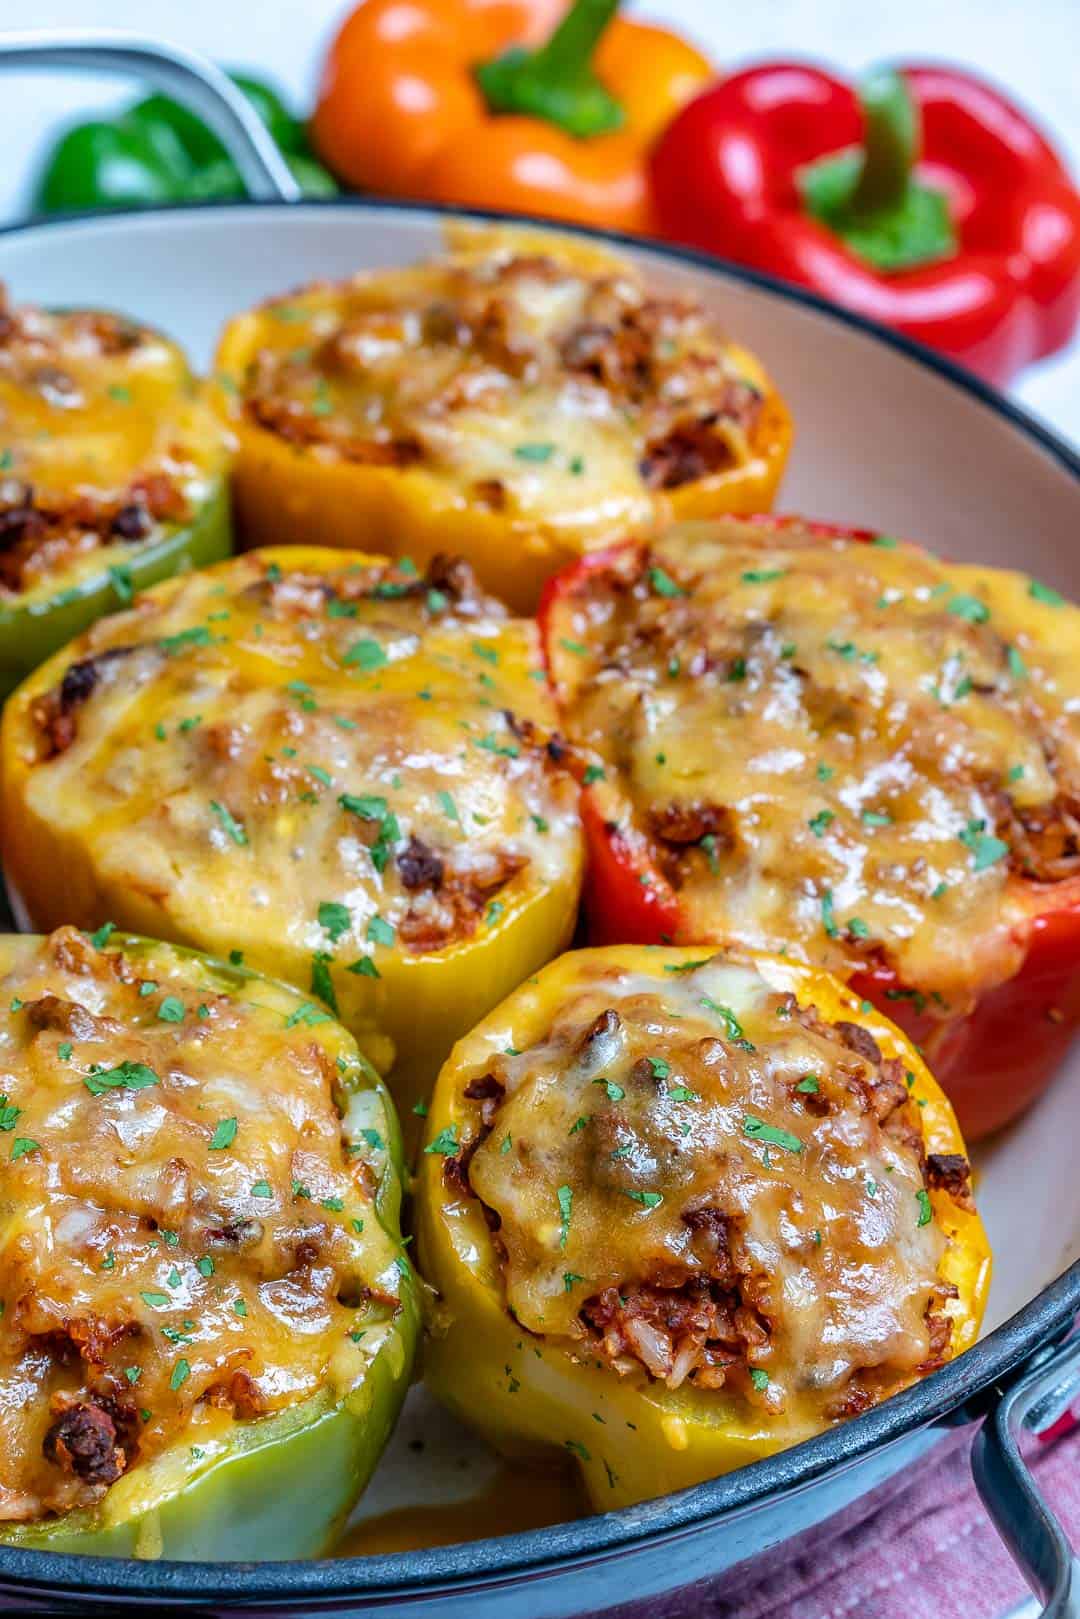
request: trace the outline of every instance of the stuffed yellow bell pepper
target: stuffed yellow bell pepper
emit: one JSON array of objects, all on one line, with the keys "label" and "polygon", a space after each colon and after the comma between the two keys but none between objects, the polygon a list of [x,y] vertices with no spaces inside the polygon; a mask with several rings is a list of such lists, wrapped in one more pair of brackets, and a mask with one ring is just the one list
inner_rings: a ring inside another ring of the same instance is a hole
[{"label": "stuffed yellow bell pepper", "polygon": [[0,1543],[65,1552],[180,1559],[276,1559],[316,1555],[326,1550],[378,1460],[408,1386],[417,1322],[415,1287],[398,1228],[403,1170],[398,1126],[386,1090],[344,1029],[293,989],[179,949],[102,929],[92,937],[64,927],[48,938],[0,938],[0,1003],[6,1089],[0,1099],[0,1455]]},{"label": "stuffed yellow bell pepper", "polygon": [[91,310],[52,311],[6,305],[0,289],[0,698],[32,668],[103,613],[130,601],[135,590],[186,568],[215,562],[230,550],[224,438],[219,423],[192,379],[180,349],[160,334],[115,314]]},{"label": "stuffed yellow bell pepper", "polygon": [[616,1508],[691,1485],[793,1444],[870,1407],[969,1347],[978,1333],[989,1279],[988,1243],[971,1200],[968,1163],[951,1108],[906,1037],[828,974],[775,957],[710,956],[709,951],[620,946],[567,954],[522,986],[457,1046],[436,1085],[417,1191],[418,1261],[440,1296],[425,1357],[425,1377],[437,1396],[507,1453],[570,1452],[596,1509]]},{"label": "stuffed yellow bell pepper", "polygon": [[567,942],[575,919],[582,860],[577,787],[551,734],[550,700],[539,664],[536,629],[478,591],[467,566],[437,558],[424,573],[356,553],[294,547],[249,554],[153,588],[39,669],[8,701],[1,734],[3,843],[7,875],[35,926],[117,924],[229,957],[297,984],[342,1018],[380,1071],[397,1059],[393,1084],[403,1110],[426,1094],[454,1039]]},{"label": "stuffed yellow bell pepper", "polygon": [[690,298],[650,288],[633,268],[592,245],[541,231],[458,232],[455,251],[440,261],[315,286],[266,303],[229,323],[218,351],[222,403],[240,444],[233,482],[240,531],[247,545],[303,541],[356,546],[371,532],[393,553],[425,559],[446,548],[466,556],[484,584],[520,610],[532,611],[547,577],[582,553],[673,518],[769,510],[790,445],[787,409],[754,357],[723,334],[712,316]]}]

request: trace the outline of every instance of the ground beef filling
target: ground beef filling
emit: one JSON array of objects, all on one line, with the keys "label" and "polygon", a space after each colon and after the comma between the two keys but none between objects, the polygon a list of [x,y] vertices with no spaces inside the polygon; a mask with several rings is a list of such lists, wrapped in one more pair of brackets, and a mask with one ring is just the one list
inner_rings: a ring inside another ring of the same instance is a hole
[{"label": "ground beef filling", "polygon": [[32,486],[11,481],[0,482],[0,592],[24,592],[49,573],[57,573],[85,554],[118,542],[128,544],[148,538],[163,523],[180,523],[190,516],[188,500],[178,482],[162,472],[135,481],[122,495],[103,498],[84,493],[62,503],[36,494]]},{"label": "ground beef filling", "polygon": [[[540,1310],[557,1317],[551,1328],[575,1357],[603,1362],[620,1377],[642,1372],[671,1388],[729,1389],[773,1410],[812,1388],[827,1420],[854,1414],[948,1357],[952,1324],[946,1307],[956,1291],[929,1265],[909,1304],[909,1342],[893,1363],[890,1348],[855,1331],[840,1374],[815,1365],[785,1364],[795,1350],[781,1279],[761,1259],[776,1231],[765,1234],[748,1188],[747,1167],[734,1161],[744,1147],[747,1119],[765,1146],[762,1197],[777,1200],[775,1216],[811,1275],[834,1244],[852,1242],[852,1266],[859,1251],[844,1204],[876,1198],[891,1169],[904,1170],[910,1186],[900,1197],[903,1243],[917,1221],[931,1222],[928,1190],[946,1188],[961,1206],[970,1206],[969,1166],[960,1155],[925,1157],[918,1116],[900,1062],[884,1058],[872,1036],[860,1023],[822,1021],[814,1008],[778,998],[774,1009],[788,1043],[808,1037],[817,1074],[791,1077],[793,1053],[781,1056],[783,1115],[748,1101],[734,1113],[743,1119],[744,1141],[729,1149],[707,1123],[697,1169],[686,1169],[694,1127],[682,1123],[707,1104],[708,1075],[723,1075],[722,1098],[736,1085],[739,1072],[760,1072],[762,1053],[746,1037],[750,1022],[722,1008],[723,1038],[694,1029],[693,1044],[664,1045],[657,1030],[679,1030],[659,1001],[608,1004],[560,1056],[554,1039],[536,1051],[501,1060],[467,1085],[464,1096],[476,1105],[475,1126],[445,1161],[444,1178],[458,1194],[479,1197],[513,1299],[530,1298],[529,1285],[548,1260],[520,1241],[510,1215],[531,1206],[529,1193],[518,1207],[509,1172],[495,1167],[519,1159],[522,1175],[545,1176],[547,1208],[559,1207],[563,1218],[559,1259],[569,1314],[550,1298]],[[509,1105],[523,1073],[600,1070],[558,1116],[562,1141],[552,1139],[555,1113],[528,1119]],[[791,1233],[796,1220],[819,1219],[825,1195],[844,1210],[832,1231],[812,1228],[804,1245]],[[583,1200],[615,1189],[593,1231],[591,1206],[581,1210],[588,1230],[584,1247],[574,1247],[574,1211]],[[626,1268],[593,1289],[590,1260],[605,1249],[627,1256]],[[801,1174],[819,1124],[821,1186]],[[632,1239],[612,1223],[612,1211],[638,1205]],[[867,1146],[853,1182],[848,1142],[854,1138]],[[622,1177],[623,1166],[642,1166],[650,1189]],[[521,1326],[545,1336],[539,1317],[514,1311]],[[660,1219],[662,1205],[670,1227],[655,1234],[641,1212]],[[582,1099],[598,1086],[605,1094],[598,1105]],[[799,1126],[797,1134],[771,1122],[775,1116]],[[790,1199],[776,1183],[791,1174]],[[649,1056],[637,1055],[647,1030]],[[893,1285],[883,1269],[883,1298]]]}]

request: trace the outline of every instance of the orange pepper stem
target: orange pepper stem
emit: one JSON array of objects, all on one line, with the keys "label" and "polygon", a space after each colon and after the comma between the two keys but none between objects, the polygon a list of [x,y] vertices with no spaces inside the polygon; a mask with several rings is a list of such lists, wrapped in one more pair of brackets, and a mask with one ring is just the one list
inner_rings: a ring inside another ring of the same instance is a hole
[{"label": "orange pepper stem", "polygon": [[534,52],[514,47],[492,61],[477,65],[474,73],[491,113],[531,116],[550,123],[581,140],[618,129],[625,119],[622,107],[597,78],[591,67],[593,54],[604,31],[618,8],[619,0],[575,0],[546,43]]}]

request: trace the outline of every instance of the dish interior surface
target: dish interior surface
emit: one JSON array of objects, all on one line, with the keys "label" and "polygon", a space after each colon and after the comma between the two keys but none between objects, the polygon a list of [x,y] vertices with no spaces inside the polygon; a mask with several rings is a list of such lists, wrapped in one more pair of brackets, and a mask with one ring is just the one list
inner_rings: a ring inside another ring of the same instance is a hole
[{"label": "dish interior surface", "polygon": [[[666,286],[690,291],[719,313],[729,331],[759,355],[790,402],[798,430],[778,509],[900,533],[949,558],[1022,568],[1080,600],[1080,550],[1076,545],[1077,483],[1063,461],[976,392],[842,317],[727,273],[636,245],[622,250]],[[94,219],[0,235],[0,274],[16,300],[117,308],[161,327],[187,348],[196,366],[206,366],[225,317],[265,296],[307,281],[412,261],[441,247],[444,221],[430,211],[344,205],[233,207]],[[1008,1319],[1080,1256],[1080,1178],[1075,1173],[1074,1122],[1080,1102],[1079,1047],[1052,1088],[1018,1125],[976,1150],[976,1195],[994,1248],[995,1272],[985,1332]],[[439,1411],[418,1387],[354,1520],[355,1524],[431,1504],[460,1502],[499,1489],[499,1464],[491,1453]],[[347,1550],[398,1550],[409,1530],[397,1518],[393,1536],[346,1538]]]}]

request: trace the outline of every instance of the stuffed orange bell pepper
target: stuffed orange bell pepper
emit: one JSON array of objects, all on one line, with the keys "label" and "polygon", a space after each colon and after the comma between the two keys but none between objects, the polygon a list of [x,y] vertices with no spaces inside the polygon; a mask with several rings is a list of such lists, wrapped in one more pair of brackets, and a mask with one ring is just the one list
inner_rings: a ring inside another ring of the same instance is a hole
[{"label": "stuffed orange bell pepper", "polygon": [[375,535],[381,548],[423,560],[445,550],[467,557],[483,584],[519,610],[533,611],[546,578],[582,552],[673,519],[770,508],[792,435],[787,409],[758,362],[691,299],[654,291],[630,265],[595,245],[541,230],[458,228],[445,257],[403,269],[362,274],[342,284],[321,284],[271,301],[234,319],[223,334],[217,361],[223,408],[239,442],[232,480],[239,528],[244,544],[313,543],[362,547]]},{"label": "stuffed orange bell pepper", "polygon": [[594,939],[688,942],[705,938],[791,953],[841,974],[919,1040],[972,1139],[1022,1112],[1048,1083],[1080,1021],[1080,761],[1074,715],[1080,700],[1080,612],[1039,580],[978,565],[949,565],[892,538],[791,519],[728,520],[587,559],[552,584],[540,620],[569,738],[590,751],[583,812],[590,852],[589,908]]},{"label": "stuffed orange bell pepper", "polygon": [[311,130],[320,156],[344,183],[364,190],[539,215],[617,230],[648,231],[653,223],[647,167],[649,149],[674,116],[714,75],[707,60],[672,32],[615,17],[618,0],[433,0],[364,0],[344,23],[327,60]]},{"label": "stuffed orange bell pepper", "polygon": [[906,1037],[828,974],[781,958],[626,946],[566,954],[518,990],[456,1046],[436,1085],[416,1192],[418,1258],[437,1294],[425,1356],[425,1378],[436,1395],[501,1449],[515,1455],[571,1453],[597,1510],[623,1506],[701,1482],[793,1444],[868,1409],[970,1347],[978,1334],[991,1271],[987,1239],[973,1205],[964,1146],[950,1105]]},{"label": "stuffed orange bell pepper", "polygon": [[359,554],[297,547],[248,555],[154,588],[45,663],[8,701],[0,734],[6,875],[37,926],[116,924],[242,961],[310,992],[309,1017],[337,1013],[380,1071],[395,1063],[393,1085],[404,1114],[426,1093],[453,1040],[514,985],[564,946],[575,924],[582,862],[577,786],[549,739],[555,720],[539,663],[536,629],[479,592],[467,567],[443,560],[425,574]]}]

